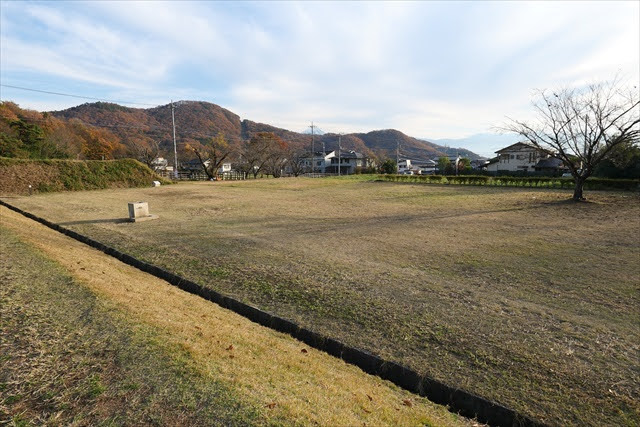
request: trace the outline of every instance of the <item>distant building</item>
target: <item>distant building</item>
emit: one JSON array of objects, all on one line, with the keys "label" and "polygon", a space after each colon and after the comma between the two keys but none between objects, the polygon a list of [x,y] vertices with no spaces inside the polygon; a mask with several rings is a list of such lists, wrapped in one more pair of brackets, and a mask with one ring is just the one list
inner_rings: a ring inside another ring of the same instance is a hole
[{"label": "distant building", "polygon": [[329,158],[329,165],[325,167],[326,173],[338,173],[338,171],[342,174],[353,174],[359,169],[366,167],[366,157],[361,153],[356,152],[352,150],[341,150],[333,152],[333,156]]},{"label": "distant building", "polygon": [[303,165],[308,172],[334,174],[338,174],[338,170],[342,174],[353,174],[360,168],[366,167],[367,158],[361,153],[356,152],[352,150],[334,150],[332,151],[322,151],[316,152],[312,155],[308,152],[303,158]]},{"label": "distant building", "polygon": [[[179,170],[187,172],[201,172],[203,168],[202,164],[201,163],[198,159],[192,159],[187,161],[183,161],[180,165],[180,166]],[[211,162],[210,160],[205,160],[204,165],[208,168]]]},{"label": "distant building", "polygon": [[[186,172],[203,172],[203,168],[202,165],[198,159],[193,159],[188,161],[182,162],[180,170]],[[227,173],[232,171],[232,163],[223,163],[218,169],[218,173]],[[208,168],[211,163],[211,160],[205,160],[204,165]]]},{"label": "distant building", "polygon": [[302,161],[305,169],[309,172],[321,173],[325,173],[326,167],[330,162],[330,159],[335,156],[335,151],[317,151],[313,153],[307,153],[302,156]]},{"label": "distant building", "polygon": [[541,173],[554,174],[566,168],[559,159],[550,156],[532,145],[522,142],[511,145],[500,150],[496,151],[497,157],[489,161],[485,166],[487,171],[495,173],[506,172],[517,172],[526,174],[531,173]]},{"label": "distant building", "polygon": [[437,170],[437,162],[429,159],[424,161],[413,161],[413,170],[418,174],[422,175],[435,174]]},{"label": "distant building", "polygon": [[472,160],[470,161],[470,165],[473,170],[481,170],[486,169],[487,165],[489,164],[490,160],[485,158],[480,158],[478,159]]},{"label": "distant building", "polygon": [[157,157],[152,161],[151,165],[154,171],[163,171],[167,170],[168,164],[168,160],[165,158],[161,157]]},{"label": "distant building", "polygon": [[408,159],[398,160],[397,167],[398,173],[402,174],[408,171],[413,171],[413,169],[412,160]]}]

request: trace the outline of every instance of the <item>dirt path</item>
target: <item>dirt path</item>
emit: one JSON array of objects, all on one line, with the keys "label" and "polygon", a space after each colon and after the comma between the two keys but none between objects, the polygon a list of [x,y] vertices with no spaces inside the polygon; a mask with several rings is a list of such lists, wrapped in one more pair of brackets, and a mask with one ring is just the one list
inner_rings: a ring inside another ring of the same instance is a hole
[{"label": "dirt path", "polygon": [[454,425],[467,424],[471,421],[450,414],[445,408],[403,390],[342,361],[310,348],[288,336],[257,325],[238,315],[178,289],[161,280],[151,276],[5,208],[0,206],[0,222],[19,236],[24,241],[42,250],[45,255],[59,263],[75,277],[100,297],[108,298],[138,321],[151,325],[165,332],[166,339],[186,349],[205,374],[230,385],[249,401],[262,406],[264,418],[283,417],[295,423],[330,425]]}]

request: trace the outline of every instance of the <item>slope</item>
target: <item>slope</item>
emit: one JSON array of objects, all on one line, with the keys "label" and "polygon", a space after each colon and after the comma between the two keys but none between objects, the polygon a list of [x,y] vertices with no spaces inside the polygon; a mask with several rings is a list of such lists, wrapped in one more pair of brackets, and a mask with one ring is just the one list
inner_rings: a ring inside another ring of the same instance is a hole
[{"label": "slope", "polygon": [[[180,145],[197,142],[221,133],[229,140],[237,142],[248,139],[254,134],[260,132],[272,132],[296,148],[311,150],[312,136],[241,118],[236,114],[215,104],[201,101],[180,101],[175,104],[175,119],[178,141]],[[54,116],[68,120],[77,119],[91,125],[108,127],[127,145],[145,143],[154,140],[167,150],[172,148],[172,121],[170,104],[148,109],[129,108],[107,103],[98,102],[85,104],[62,111],[52,112]],[[367,133],[350,133],[342,136],[342,148],[378,155],[394,157],[398,146],[401,157],[422,160],[456,153],[445,147],[426,141],[411,137],[397,130],[388,129],[371,131]],[[338,135],[334,133],[313,136],[318,152],[323,148],[333,150],[338,148]],[[470,151],[461,149],[460,154],[473,159],[479,157]]]}]

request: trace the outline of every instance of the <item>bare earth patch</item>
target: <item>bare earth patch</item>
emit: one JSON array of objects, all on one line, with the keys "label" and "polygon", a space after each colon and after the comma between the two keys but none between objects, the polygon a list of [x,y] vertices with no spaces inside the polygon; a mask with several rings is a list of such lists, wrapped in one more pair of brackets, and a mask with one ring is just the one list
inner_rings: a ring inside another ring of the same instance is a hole
[{"label": "bare earth patch", "polygon": [[[310,328],[407,365],[447,383],[492,399],[547,423],[596,425],[640,423],[640,373],[639,352],[640,204],[637,194],[589,192],[590,203],[566,203],[571,193],[552,190],[414,185],[368,182],[362,179],[286,179],[261,181],[180,184],[170,187],[58,194],[10,199],[17,206],[86,234],[123,251],[295,321]],[[119,222],[126,214],[126,201],[144,200],[161,219],[140,225]]]}]

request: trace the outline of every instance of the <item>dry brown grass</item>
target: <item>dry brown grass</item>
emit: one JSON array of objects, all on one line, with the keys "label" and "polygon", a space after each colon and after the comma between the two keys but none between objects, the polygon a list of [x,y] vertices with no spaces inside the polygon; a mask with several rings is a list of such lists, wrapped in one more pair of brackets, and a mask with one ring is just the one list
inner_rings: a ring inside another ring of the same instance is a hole
[{"label": "dry brown grass", "polygon": [[229,385],[234,391],[259,407],[263,418],[295,423],[330,425],[458,425],[466,422],[427,400],[411,394],[328,355],[318,352],[287,336],[257,325],[235,314],[187,293],[10,211],[0,207],[0,216],[3,225],[62,265],[75,277],[99,296],[113,301],[135,319],[163,330],[165,339],[182,347],[191,355],[202,372]]},{"label": "dry brown grass", "polygon": [[[640,204],[637,194],[590,192],[590,203],[567,203],[570,193],[551,190],[412,185],[368,182],[356,179],[288,180],[182,184],[163,188],[60,194],[12,199],[18,206],[89,235],[108,244],[218,290],[290,318],[303,325],[410,366],[443,381],[487,397],[551,424],[631,424],[640,422],[639,314]],[[116,220],[126,215],[126,201],[146,200],[160,220],[139,224],[120,223]]]},{"label": "dry brown grass", "polygon": [[85,286],[70,276],[65,269],[19,238],[0,224],[0,364],[0,425],[23,426],[167,425],[186,426],[264,424],[252,406],[242,405],[232,389],[202,374],[192,367],[193,361],[185,351],[169,343],[152,327],[139,323],[132,323],[130,314],[117,309],[109,300],[97,297]]}]

